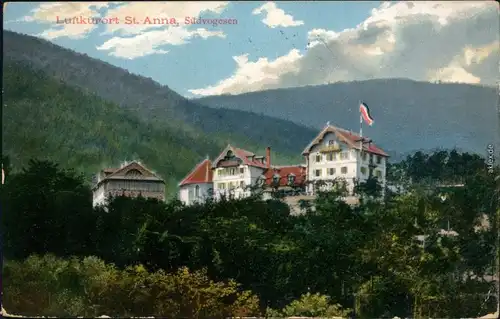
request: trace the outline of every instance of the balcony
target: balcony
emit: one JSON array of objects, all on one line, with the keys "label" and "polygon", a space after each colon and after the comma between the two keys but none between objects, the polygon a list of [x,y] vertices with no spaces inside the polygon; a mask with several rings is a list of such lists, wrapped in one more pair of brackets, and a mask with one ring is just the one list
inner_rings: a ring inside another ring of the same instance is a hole
[{"label": "balcony", "polygon": [[341,149],[339,145],[327,145],[329,146],[324,146],[318,151],[321,153],[339,152],[341,151]]}]

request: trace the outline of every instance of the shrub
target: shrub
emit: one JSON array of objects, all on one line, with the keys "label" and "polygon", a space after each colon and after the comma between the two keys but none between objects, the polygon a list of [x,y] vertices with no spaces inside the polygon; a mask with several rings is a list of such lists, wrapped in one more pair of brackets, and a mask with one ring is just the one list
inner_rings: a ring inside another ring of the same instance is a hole
[{"label": "shrub", "polygon": [[295,316],[318,317],[346,317],[349,313],[351,309],[344,309],[338,304],[331,303],[329,297],[318,293],[314,294],[308,293],[301,296],[300,300],[295,300],[288,305],[281,311],[277,311],[269,308],[266,315],[273,317],[286,316]]},{"label": "shrub", "polygon": [[51,255],[40,256],[32,256],[22,262],[7,261],[4,265],[4,303],[9,312],[26,315],[75,316],[97,316],[105,314],[111,316],[146,316],[204,318],[228,316],[247,316],[258,315],[259,299],[249,291],[241,291],[238,284],[234,281],[222,282],[215,282],[209,279],[205,271],[190,272],[188,268],[182,268],[174,273],[167,273],[162,270],[151,273],[141,265],[131,266],[122,270],[95,257],[89,257],[79,260],[75,258],[68,260],[59,259]]}]

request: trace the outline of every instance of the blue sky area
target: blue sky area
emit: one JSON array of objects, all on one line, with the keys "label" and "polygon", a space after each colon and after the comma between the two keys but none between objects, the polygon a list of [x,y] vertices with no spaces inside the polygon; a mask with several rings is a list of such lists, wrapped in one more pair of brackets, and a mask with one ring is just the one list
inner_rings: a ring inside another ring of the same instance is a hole
[{"label": "blue sky area", "polygon": [[[155,80],[188,97],[215,94],[231,93],[236,94],[268,88],[319,84],[340,80],[353,80],[377,77],[410,77],[427,80],[453,78],[463,82],[474,82],[485,78],[484,69],[478,69],[476,74],[462,65],[456,58],[467,46],[473,45],[477,48],[485,48],[498,43],[498,36],[489,36],[491,32],[473,41],[469,39],[451,39],[452,43],[458,42],[454,52],[442,52],[448,55],[439,66],[421,57],[414,61],[429,72],[422,73],[400,72],[394,67],[388,72],[387,57],[405,53],[404,36],[416,36],[404,30],[407,25],[400,23],[406,18],[422,17],[422,23],[427,22],[421,14],[424,7],[417,10],[409,5],[398,3],[347,1],[327,2],[219,2],[220,8],[214,9],[215,2],[126,3],[99,2],[65,3],[9,3],[4,11],[4,29],[42,37],[55,43]],[[228,18],[237,20],[237,24],[187,26],[182,23],[178,26],[158,25],[139,30],[133,26],[121,25],[122,29],[104,34],[109,25],[101,24],[88,31],[79,25],[57,25],[56,20],[75,16],[120,18],[123,22],[126,15],[138,18],[176,16],[180,22],[188,14],[206,18]],[[316,72],[306,59],[313,54],[330,56],[334,64],[336,79],[324,64],[316,78],[310,74],[303,74],[307,68],[309,73]],[[434,28],[432,40],[435,46],[450,40],[447,28],[450,24],[444,23],[442,28]],[[435,8],[433,21],[455,21],[449,11]],[[307,52],[314,31],[324,39],[312,54]],[[204,37],[187,35],[194,30],[200,28],[212,35]],[[247,66],[239,68],[234,57],[247,55]],[[97,49],[112,38],[115,51]],[[359,75],[351,69],[355,64],[364,69]],[[200,94],[194,94],[189,90],[211,88]],[[143,49],[152,44],[156,53]],[[380,33],[382,23],[389,31]],[[169,31],[179,33],[178,37],[169,35]],[[450,6],[458,14],[461,8]],[[185,43],[179,44],[178,39],[184,37]],[[259,15],[254,11],[259,8],[263,8]],[[482,10],[486,16],[492,10]],[[327,42],[333,44],[329,49],[325,46]],[[376,35],[370,40],[370,31]],[[363,52],[367,57],[357,56]],[[46,30],[60,30],[51,33]],[[475,32],[469,32],[471,39]],[[397,11],[393,6],[401,6]],[[429,39],[428,33],[423,39]],[[428,60],[433,60],[429,53]],[[375,63],[382,65],[379,69]]]}]

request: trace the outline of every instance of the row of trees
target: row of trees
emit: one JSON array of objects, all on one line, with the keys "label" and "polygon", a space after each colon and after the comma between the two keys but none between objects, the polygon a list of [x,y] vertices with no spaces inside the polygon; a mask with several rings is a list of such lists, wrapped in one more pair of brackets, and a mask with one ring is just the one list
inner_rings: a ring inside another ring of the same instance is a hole
[{"label": "row of trees", "polygon": [[[157,279],[160,273],[175,279],[181,268],[196,277],[198,273],[230,290],[233,297],[217,302],[201,297],[204,301],[198,313],[207,315],[212,309],[236,315],[242,312],[249,315],[333,315],[344,316],[351,312],[362,318],[397,316],[432,317],[457,317],[474,316],[491,310],[495,301],[491,294],[493,283],[483,280],[484,275],[492,275],[495,256],[495,226],[498,221],[498,185],[494,178],[499,172],[498,167],[492,175],[483,167],[467,171],[462,175],[464,186],[452,189],[444,202],[441,189],[410,184],[404,193],[396,194],[387,191],[385,200],[372,200],[373,180],[356,188],[363,198],[358,206],[350,206],[340,199],[345,195],[340,188],[320,193],[304,215],[292,216],[288,207],[279,198],[265,201],[256,196],[243,199],[224,199],[186,207],[176,200],[165,203],[152,200],[119,197],[112,200],[105,211],[101,208],[92,208],[90,191],[81,177],[50,162],[33,161],[18,174],[10,175],[2,189],[2,232],[8,272],[4,270],[4,294],[5,308],[14,313],[50,314],[49,308],[32,294],[21,292],[14,287],[29,287],[30,282],[49,282],[56,270],[49,274],[36,260],[50,260],[44,264],[69,263],[75,269],[90,261],[106,266],[94,267],[92,276],[105,280],[104,267],[124,272],[138,267]],[[137,292],[137,296],[110,293],[107,298],[121,304],[140,298],[147,303],[125,309],[112,308],[87,297],[81,275],[75,275],[74,284],[79,287],[73,294],[85,302],[74,302],[83,306],[66,314],[88,315],[83,309],[98,309],[101,314],[172,316],[176,301],[191,298],[189,294],[174,298],[157,286],[153,280],[142,281],[134,279],[134,290],[122,283],[114,283],[119,291]],[[449,223],[458,236],[439,236],[439,230]],[[30,277],[22,277],[21,273],[28,263],[31,267]],[[193,286],[186,290],[200,291],[213,284]],[[162,306],[153,306],[156,293],[161,294]],[[424,245],[414,239],[420,235],[427,235]],[[65,291],[66,287],[54,285],[54,293]],[[58,257],[29,257],[49,253]],[[236,296],[247,296],[243,305]],[[162,303],[173,302],[170,309]],[[476,226],[487,220],[490,225]]]}]

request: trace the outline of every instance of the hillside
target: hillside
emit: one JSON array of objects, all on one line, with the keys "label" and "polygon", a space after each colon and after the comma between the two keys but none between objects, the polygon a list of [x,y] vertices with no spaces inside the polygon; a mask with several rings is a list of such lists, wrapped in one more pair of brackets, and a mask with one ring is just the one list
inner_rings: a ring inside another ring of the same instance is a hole
[{"label": "hillside", "polygon": [[317,132],[290,122],[240,111],[213,109],[190,102],[171,90],[143,77],[130,74],[124,70],[57,46],[43,40],[10,32],[4,32],[4,43],[3,150],[3,154],[9,156],[14,168],[20,168],[32,157],[52,159],[67,167],[73,167],[89,176],[104,166],[118,165],[122,160],[141,159],[168,181],[170,191],[174,190],[177,182],[192,169],[195,164],[208,155],[214,157],[229,143],[263,154],[265,146],[272,145],[274,162],[278,164],[301,161],[300,153]]},{"label": "hillside", "polygon": [[373,127],[364,127],[364,134],[371,137],[391,153],[408,153],[418,149],[428,150],[441,147],[450,148],[456,147],[468,151],[478,152],[485,156],[486,145],[498,138],[497,94],[494,88],[463,84],[437,84],[401,79],[387,79],[331,84],[327,85],[273,90],[236,95],[213,96],[194,100],[212,107],[228,108],[249,111],[291,121],[305,126],[321,128],[327,120],[340,126],[357,131],[359,130],[359,115],[358,107],[360,99],[367,103],[375,120]]},{"label": "hillside", "polygon": [[143,119],[160,122],[162,126],[166,126],[191,137],[208,136],[225,144],[229,142],[239,145],[240,147],[255,148],[259,151],[270,144],[277,153],[299,160],[301,151],[317,133],[317,131],[286,121],[242,111],[210,108],[188,100],[167,87],[161,85],[149,78],[131,74],[125,70],[99,60],[91,58],[84,54],[80,54],[35,37],[24,35],[9,31],[4,31],[4,61],[14,61],[29,65],[31,69],[40,70],[66,84],[79,88],[84,92],[90,92],[104,99],[136,113]]},{"label": "hillside", "polygon": [[[35,71],[15,63],[5,63],[4,69],[3,146],[3,154],[9,156],[14,168],[21,168],[33,157],[52,160],[85,173],[89,177],[99,169],[105,166],[117,165],[121,160],[144,159],[146,164],[158,172],[172,186],[202,155],[217,152],[219,145],[201,136],[196,139],[186,135],[182,136],[171,130],[143,120],[112,103],[103,100],[93,95],[84,93],[48,77],[40,71]],[[196,144],[196,148],[188,147]]]}]

